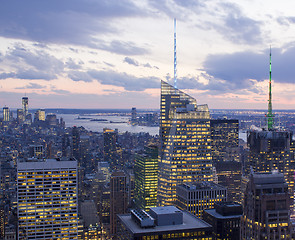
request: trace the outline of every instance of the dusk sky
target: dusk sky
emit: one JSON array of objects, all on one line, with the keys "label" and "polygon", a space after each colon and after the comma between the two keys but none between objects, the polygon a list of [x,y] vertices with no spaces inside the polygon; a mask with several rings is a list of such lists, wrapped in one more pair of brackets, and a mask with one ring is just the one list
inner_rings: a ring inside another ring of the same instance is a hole
[{"label": "dusk sky", "polygon": [[269,47],[272,46],[273,109],[295,109],[295,0],[240,0],[236,1],[220,0],[89,0],[52,0],[48,1],[32,0],[2,0],[0,11],[0,105],[15,108],[21,107],[21,97],[25,95],[29,97],[29,108],[121,108],[158,109],[160,102],[160,79],[173,83],[173,19],[177,18],[177,62],[178,88],[196,98],[199,104],[207,103],[210,109],[267,109],[269,62]]}]

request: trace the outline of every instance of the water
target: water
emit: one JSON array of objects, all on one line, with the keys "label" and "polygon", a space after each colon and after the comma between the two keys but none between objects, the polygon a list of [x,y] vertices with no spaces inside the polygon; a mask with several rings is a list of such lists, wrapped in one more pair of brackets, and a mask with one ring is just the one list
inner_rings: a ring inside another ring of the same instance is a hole
[{"label": "water", "polygon": [[[159,133],[159,127],[136,126],[133,126],[127,123],[130,118],[131,117],[123,116],[93,115],[84,115],[79,117],[81,118],[85,118],[105,119],[108,121],[90,121],[90,119],[77,119],[79,116],[79,114],[56,114],[58,119],[59,118],[63,118],[66,124],[66,127],[70,127],[77,126],[77,127],[82,126],[86,129],[90,131],[99,132],[103,132],[103,129],[106,128],[114,129],[118,129],[118,131],[122,133],[127,131],[133,133],[147,132],[151,135],[158,135]],[[109,121],[117,122],[119,123],[112,123]]]}]

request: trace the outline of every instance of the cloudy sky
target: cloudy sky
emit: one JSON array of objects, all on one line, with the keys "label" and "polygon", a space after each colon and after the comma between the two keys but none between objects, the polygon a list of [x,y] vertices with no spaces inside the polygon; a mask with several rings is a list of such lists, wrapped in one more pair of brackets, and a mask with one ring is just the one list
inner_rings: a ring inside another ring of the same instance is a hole
[{"label": "cloudy sky", "polygon": [[0,0],[0,104],[13,108],[20,107],[21,97],[26,94],[29,98],[30,108],[159,108],[160,79],[173,83],[173,18],[177,18],[177,62],[178,87],[196,98],[199,104],[208,103],[211,109],[225,108],[254,109],[267,109],[269,47],[272,46],[273,102],[274,109],[295,109],[295,0],[289,0],[231,0],[52,0],[48,1],[32,0]]}]

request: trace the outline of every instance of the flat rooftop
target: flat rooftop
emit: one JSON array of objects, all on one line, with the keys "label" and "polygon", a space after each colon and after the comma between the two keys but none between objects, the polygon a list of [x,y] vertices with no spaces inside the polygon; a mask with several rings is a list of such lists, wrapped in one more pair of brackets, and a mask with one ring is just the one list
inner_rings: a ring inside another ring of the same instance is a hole
[{"label": "flat rooftop", "polygon": [[243,215],[242,214],[226,215],[227,216],[221,215],[222,214],[216,212],[216,209],[205,209],[207,210],[203,210],[212,216],[218,219],[228,219],[235,218],[239,218]]},{"label": "flat rooftop", "polygon": [[[160,226],[156,226],[152,228],[141,228],[137,223],[132,220],[131,215],[132,214],[121,214],[117,215],[118,217],[129,230],[134,234],[141,234],[153,232],[153,233],[162,232],[170,232],[185,231],[200,229],[211,229],[212,226],[204,221],[186,212],[183,212],[183,224],[175,225]],[[166,211],[169,212],[169,210]],[[179,211],[177,208],[176,209]]]},{"label": "flat rooftop", "polygon": [[24,170],[28,171],[28,170],[32,171],[39,170],[52,169],[71,168],[77,168],[77,161],[72,159],[65,159],[61,160],[53,159],[31,159],[28,161],[19,161],[17,164],[17,170],[20,171]]},{"label": "flat rooftop", "polygon": [[157,215],[166,214],[172,214],[176,212],[183,212],[174,206],[166,206],[164,207],[152,207],[151,210],[155,212]]}]

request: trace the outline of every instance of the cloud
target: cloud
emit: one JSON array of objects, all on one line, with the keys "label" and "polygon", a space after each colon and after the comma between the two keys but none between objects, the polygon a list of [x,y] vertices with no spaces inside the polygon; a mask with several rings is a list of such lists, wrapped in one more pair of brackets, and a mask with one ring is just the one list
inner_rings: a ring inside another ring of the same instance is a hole
[{"label": "cloud", "polygon": [[51,80],[56,79],[58,75],[64,71],[64,63],[60,60],[53,56],[47,53],[43,50],[29,50],[25,48],[22,44],[17,44],[12,48],[7,51],[3,57],[2,63],[9,67],[11,69],[10,72],[4,72],[0,73],[0,79],[14,78],[25,79],[38,79]]},{"label": "cloud", "polygon": [[112,20],[123,17],[138,16],[144,15],[144,12],[131,1],[127,0],[115,1],[104,0],[96,1],[63,0],[62,2],[58,0],[51,0],[49,5],[42,1],[30,0],[24,1],[10,0],[3,3],[0,9],[0,36],[8,38],[20,39],[34,41],[42,43],[71,44],[93,47],[96,45],[96,41],[95,36],[99,34],[118,33],[117,24],[112,24]]},{"label": "cloud", "polygon": [[[210,75],[216,78],[222,79],[228,81],[235,82],[243,87],[243,81],[246,79],[255,79],[258,81],[262,81],[268,78],[269,72],[269,48],[260,53],[248,52],[241,52],[230,54],[222,54],[212,55],[208,56],[204,63],[204,70]],[[287,83],[294,83],[294,79],[295,71],[293,64],[295,60],[295,47],[291,47],[283,51],[282,50],[275,48],[272,49],[272,75],[274,80],[278,82]]]},{"label": "cloud", "polygon": [[92,77],[86,72],[80,71],[71,71],[68,73],[68,77],[74,81],[78,81],[91,82],[93,81]]},{"label": "cloud", "polygon": [[81,68],[81,65],[85,64],[82,62],[84,61],[80,61],[77,63],[71,58],[69,58],[67,62],[65,64],[67,68],[76,70]]},{"label": "cloud", "polygon": [[29,84],[23,87],[18,87],[15,89],[45,89],[46,87],[46,86],[35,83],[29,83]]},{"label": "cloud", "polygon": [[154,88],[159,88],[160,84],[160,79],[152,76],[148,77],[136,77],[132,75],[130,75],[126,73],[121,73],[109,70],[110,71],[103,71],[91,70],[87,73],[94,79],[95,79],[102,84],[109,85],[124,87],[125,90],[130,91],[144,91],[145,89]]},{"label": "cloud", "polygon": [[129,64],[137,67],[140,66],[147,68],[151,68],[160,69],[156,66],[153,67],[149,64],[151,63],[146,63],[144,64],[140,63],[136,60],[132,58],[128,57],[125,57],[123,61],[124,62],[128,63]]},{"label": "cloud", "polygon": [[138,60],[137,62],[136,60],[129,57],[125,57],[123,61],[124,62],[125,62],[131,65],[138,66],[139,66]]},{"label": "cloud", "polygon": [[118,54],[122,55],[126,55],[130,56],[135,55],[142,55],[147,54],[151,51],[147,49],[142,47],[136,46],[136,44],[134,42],[130,41],[127,42],[125,41],[114,40],[110,42],[99,41],[96,43],[92,45],[92,47],[107,51]]}]

